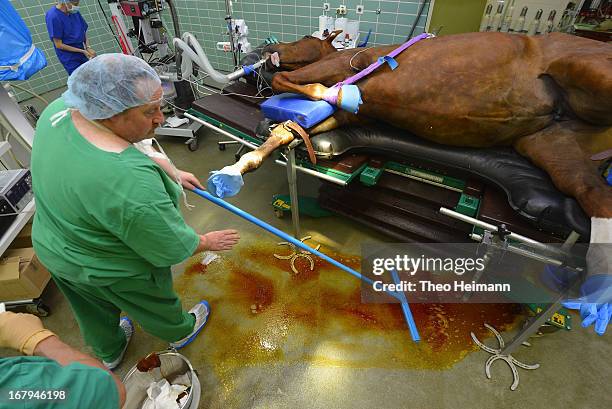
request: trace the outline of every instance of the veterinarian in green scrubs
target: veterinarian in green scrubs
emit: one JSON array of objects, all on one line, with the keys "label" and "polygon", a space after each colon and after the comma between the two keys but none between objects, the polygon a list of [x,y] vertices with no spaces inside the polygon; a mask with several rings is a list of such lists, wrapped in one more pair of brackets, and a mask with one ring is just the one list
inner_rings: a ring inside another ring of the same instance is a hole
[{"label": "veterinarian in green scrubs", "polygon": [[67,91],[43,112],[37,126],[32,155],[31,172],[37,207],[32,235],[35,251],[72,307],[84,338],[101,360],[111,369],[119,364],[133,331],[131,320],[120,321],[120,313],[124,311],[148,332],[180,348],[192,341],[206,323],[210,308],[205,301],[196,304],[189,312],[182,309],[181,303],[173,288],[170,267],[201,251],[230,249],[238,240],[237,231],[227,230],[200,235],[186,224],[179,210],[181,186],[155,162],[132,145],[150,136],[163,119],[160,109],[162,93],[160,80],[154,70],[140,59],[120,54],[104,54],[82,65],[69,78]]}]

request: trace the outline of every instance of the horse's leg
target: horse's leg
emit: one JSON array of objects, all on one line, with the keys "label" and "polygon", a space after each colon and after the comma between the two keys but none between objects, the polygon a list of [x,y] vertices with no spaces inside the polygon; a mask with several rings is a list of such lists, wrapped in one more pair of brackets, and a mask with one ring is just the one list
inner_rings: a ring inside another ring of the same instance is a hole
[{"label": "horse's leg", "polygon": [[569,47],[566,36],[555,36],[551,35],[551,39],[559,38],[559,43],[550,42],[551,51],[545,48],[548,65],[546,71],[564,91],[564,96],[567,103],[578,117],[593,124],[601,126],[612,126],[612,47],[604,43],[583,39],[572,39]]},{"label": "horse's leg", "polygon": [[349,124],[354,125],[363,125],[374,121],[369,118],[365,117],[356,115],[352,113],[345,111],[339,110],[331,116],[326,119],[320,123],[309,129],[309,134],[314,135],[333,130]]},{"label": "horse's leg", "polygon": [[612,187],[608,185],[598,171],[599,162],[589,159],[594,154],[612,148],[612,128],[595,127],[572,121],[573,122],[556,123],[541,131],[521,138],[514,143],[514,148],[548,173],[556,187],[562,192],[577,199],[584,211],[591,217],[612,219]]},{"label": "horse's leg", "polygon": [[275,91],[284,92],[296,92],[307,96],[312,99],[320,100],[328,88],[336,83],[345,79],[354,73],[350,67],[349,62],[354,53],[340,52],[329,56],[324,59],[293,71],[280,72],[274,75],[272,82],[272,87]]},{"label": "horse's leg", "polygon": [[272,86],[275,91],[282,92],[293,92],[302,94],[314,100],[321,100],[325,92],[328,88],[322,84],[309,82],[307,85],[300,85],[293,82],[291,78],[288,78],[291,72],[282,72],[277,74],[273,77]]}]

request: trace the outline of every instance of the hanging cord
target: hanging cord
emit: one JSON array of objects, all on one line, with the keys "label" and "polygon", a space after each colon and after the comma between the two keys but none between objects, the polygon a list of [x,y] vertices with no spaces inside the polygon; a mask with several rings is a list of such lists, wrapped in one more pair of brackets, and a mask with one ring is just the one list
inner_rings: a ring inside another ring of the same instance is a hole
[{"label": "hanging cord", "polygon": [[426,0],[422,0],[420,4],[419,9],[415,18],[415,20],[412,26],[406,41],[410,40],[413,36],[415,30],[419,20],[421,18],[424,8],[425,4],[429,1]]},{"label": "hanging cord", "polygon": [[110,25],[108,17],[100,1],[101,0],[97,0],[98,5],[100,10],[96,9],[99,17],[99,11],[102,11],[109,33],[113,36],[119,47],[120,48],[121,48],[121,44],[117,36]]},{"label": "hanging cord", "polygon": [[372,46],[363,49],[354,54],[349,61],[349,64],[352,69],[358,72],[362,70],[354,66],[353,65],[352,63],[354,58],[359,54],[372,48],[374,47]]},{"label": "hanging cord", "polygon": [[[9,149],[8,152],[12,159],[17,163],[20,168],[24,169],[29,167],[25,165],[17,158],[12,149]],[[10,145],[10,139],[11,135],[12,135],[10,131],[6,130],[6,132],[4,135],[4,141],[9,143]],[[1,130],[4,130],[4,127],[0,127]]]},{"label": "hanging cord", "polygon": [[31,90],[21,86],[20,85],[15,83],[11,83],[10,86],[14,87],[20,90],[28,93],[34,97],[46,104],[44,105],[49,105],[49,101],[45,99],[45,98]]}]

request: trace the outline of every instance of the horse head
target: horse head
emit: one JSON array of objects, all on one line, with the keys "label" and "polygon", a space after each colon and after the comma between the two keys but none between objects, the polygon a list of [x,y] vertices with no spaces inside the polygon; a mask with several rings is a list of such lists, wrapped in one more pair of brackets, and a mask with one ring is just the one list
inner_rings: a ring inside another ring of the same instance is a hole
[{"label": "horse head", "polygon": [[269,69],[287,70],[292,71],[310,64],[317,61],[330,54],[336,52],[335,47],[331,43],[343,30],[335,30],[328,37],[322,40],[312,36],[305,36],[301,39],[297,41],[289,43],[271,44],[263,48],[263,57],[270,56],[277,52],[279,58],[277,64],[272,64],[273,61],[268,60],[267,67]]}]

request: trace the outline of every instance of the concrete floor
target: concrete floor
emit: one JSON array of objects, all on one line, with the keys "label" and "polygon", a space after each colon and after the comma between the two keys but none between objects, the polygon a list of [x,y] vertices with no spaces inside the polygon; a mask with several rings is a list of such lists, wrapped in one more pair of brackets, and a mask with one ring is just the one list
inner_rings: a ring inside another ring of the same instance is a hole
[{"label": "concrete floor", "polygon": [[[399,306],[364,307],[352,296],[360,287],[356,279],[316,261],[316,279],[291,274],[288,265],[270,256],[272,252],[285,253],[276,237],[190,193],[188,199],[197,208],[183,213],[189,224],[199,231],[233,228],[239,230],[242,238],[238,246],[205,269],[199,268],[197,257],[175,267],[175,286],[186,309],[203,297],[211,302],[212,314],[206,328],[192,344],[181,351],[198,370],[203,390],[200,408],[514,408],[612,408],[609,380],[611,375],[612,337],[610,332],[602,337],[579,327],[569,332],[561,331],[532,340],[532,346],[521,348],[515,356],[524,363],[540,363],[541,367],[533,371],[519,370],[521,381],[517,391],[508,390],[512,380],[509,368],[504,364],[494,363],[491,381],[485,378],[484,364],[489,354],[475,349],[469,340],[469,331],[474,330],[483,339],[482,321],[494,322],[509,330],[503,335],[509,340],[522,316],[503,308],[487,307],[468,317],[455,309],[442,307],[436,311],[446,317],[456,335],[449,335],[433,347],[439,335],[425,308],[416,312],[417,324],[422,327],[424,341],[416,347],[410,340],[407,330],[396,325]],[[302,236],[313,235],[313,242],[322,244],[322,250],[353,263],[357,262],[361,244],[370,241],[388,241],[385,237],[341,217],[334,216],[321,219],[302,217]],[[272,194],[287,193],[286,169],[268,161],[260,170],[246,176],[244,190],[230,202],[288,233],[292,233],[291,218],[275,218],[271,205]],[[234,162],[233,147],[221,153],[216,146],[220,136],[206,130],[201,137],[199,150],[191,153],[178,139],[164,139],[160,141],[179,168],[193,172],[205,181],[208,172]],[[53,312],[43,323],[74,347],[87,351],[68,304],[52,283],[43,295]],[[121,377],[141,358],[150,352],[164,350],[165,344],[138,327],[118,372]],[[318,181],[302,174],[298,181],[302,195],[316,196]],[[347,319],[347,311],[358,312],[356,320]],[[494,340],[490,338],[485,343],[494,346]],[[307,264],[297,264],[303,272]]]}]

